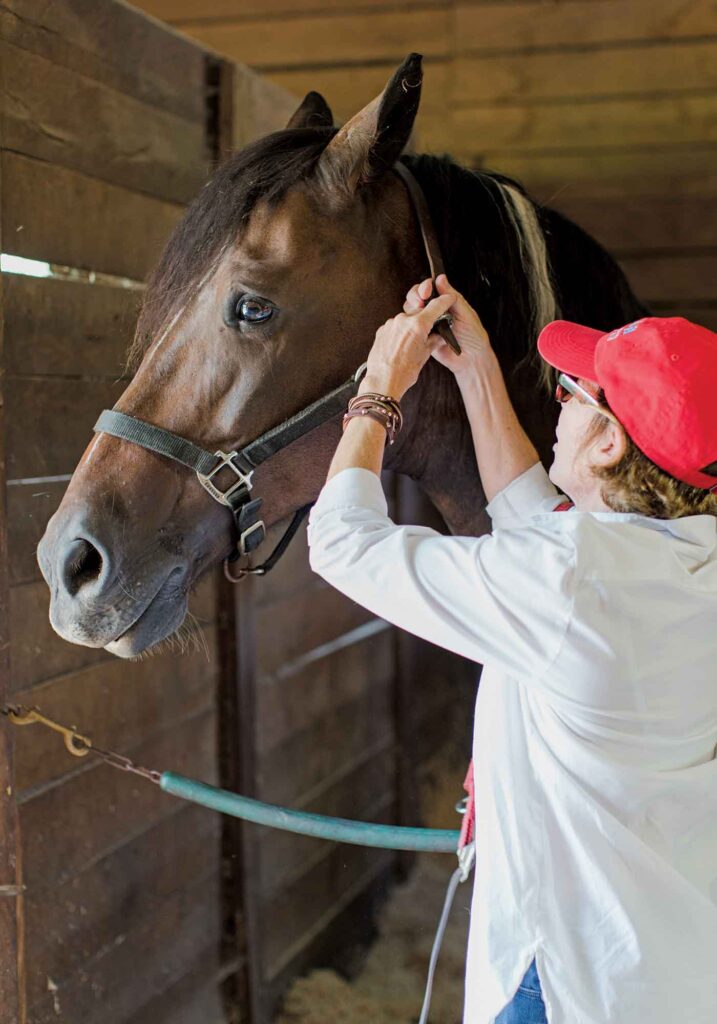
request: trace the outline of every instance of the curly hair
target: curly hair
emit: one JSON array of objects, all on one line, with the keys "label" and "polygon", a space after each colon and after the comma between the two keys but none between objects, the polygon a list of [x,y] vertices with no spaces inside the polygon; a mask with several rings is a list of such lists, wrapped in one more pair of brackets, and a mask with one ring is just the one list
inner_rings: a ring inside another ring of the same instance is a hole
[{"label": "curly hair", "polygon": [[[644,516],[665,519],[674,519],[686,516],[704,514],[717,516],[717,493],[713,493],[678,480],[659,467],[643,453],[625,431],[626,452],[614,466],[592,467],[592,474],[605,482],[601,490],[601,499],[610,509],[617,512],[633,512]],[[583,452],[606,431],[610,420],[596,412],[587,428],[579,449]],[[609,408],[604,392],[601,388],[596,396],[602,406]]]}]

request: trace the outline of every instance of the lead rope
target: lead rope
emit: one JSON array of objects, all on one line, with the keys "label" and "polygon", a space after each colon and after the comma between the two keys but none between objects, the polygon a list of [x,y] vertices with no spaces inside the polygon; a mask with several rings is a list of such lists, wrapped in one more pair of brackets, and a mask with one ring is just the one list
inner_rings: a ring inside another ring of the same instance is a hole
[{"label": "lead rope", "polygon": [[435,970],[453,902],[458,885],[467,880],[475,862],[475,809],[473,763],[471,759],[463,786],[467,793],[466,797],[456,805],[456,810],[464,816],[459,838],[457,853],[458,866],[453,872],[449,881],[441,915],[434,940],[430,958],[424,999],[418,1024],[427,1024],[432,993]]}]

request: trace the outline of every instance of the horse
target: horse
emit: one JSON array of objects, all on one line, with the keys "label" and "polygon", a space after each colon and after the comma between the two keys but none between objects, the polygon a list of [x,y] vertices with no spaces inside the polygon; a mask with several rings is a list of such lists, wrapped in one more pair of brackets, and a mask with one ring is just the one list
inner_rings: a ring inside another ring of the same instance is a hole
[{"label": "horse", "polygon": [[[408,288],[427,274],[420,227],[395,164],[409,168],[424,193],[451,281],[479,312],[504,373],[511,400],[544,465],[549,466],[558,408],[552,399],[553,373],[538,357],[534,339],[543,325],[558,316],[607,331],[646,314],[614,260],[590,235],[556,211],[537,204],[519,183],[497,172],[467,169],[448,157],[405,153],[419,105],[423,74],[420,54],[410,54],[373,101],[337,130],[325,98],[310,91],[285,127],[228,156],[213,172],[172,233],[147,286],[129,356],[133,377],[114,408],[123,415],[170,431],[208,451],[233,452],[333,390],[365,361],[378,326],[401,309]],[[104,648],[124,659],[155,651],[182,626],[190,592],[200,577],[232,552],[236,537],[232,516],[185,465],[100,429],[85,451],[38,547],[38,562],[52,593],[50,620],[55,631],[70,642]],[[436,507],[452,533],[479,535],[490,528],[468,423],[454,377],[432,359],[403,400],[404,426],[395,443],[386,449],[384,468],[414,478]],[[258,465],[252,483],[262,497],[269,528],[317,498],[342,429],[338,412]]]}]

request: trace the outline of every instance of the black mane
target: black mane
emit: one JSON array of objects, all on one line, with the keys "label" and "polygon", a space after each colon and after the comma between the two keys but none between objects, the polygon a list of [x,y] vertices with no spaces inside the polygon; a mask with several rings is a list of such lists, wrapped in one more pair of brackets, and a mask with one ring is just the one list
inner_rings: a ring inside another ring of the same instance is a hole
[{"label": "black mane", "polygon": [[535,211],[545,242],[556,307],[555,316],[608,331],[650,312],[635,298],[620,267],[595,239],[558,212],[534,203],[521,184],[500,173],[468,170],[448,158],[424,155],[403,158],[424,189],[439,239],[449,279],[478,312],[504,368],[518,368],[529,361],[539,365],[528,267],[506,204],[504,185],[512,187],[528,200]]}]

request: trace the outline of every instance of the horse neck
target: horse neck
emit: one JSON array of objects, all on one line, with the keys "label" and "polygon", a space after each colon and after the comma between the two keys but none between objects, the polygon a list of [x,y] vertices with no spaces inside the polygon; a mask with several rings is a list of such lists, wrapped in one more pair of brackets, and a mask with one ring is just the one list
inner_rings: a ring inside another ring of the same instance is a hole
[{"label": "horse neck", "polygon": [[417,382],[406,395],[402,403],[404,414],[404,427],[394,447],[388,448],[384,468],[412,477],[435,505],[453,534],[481,534],[490,526],[485,510],[485,498],[478,471],[470,428],[461,395],[452,374],[430,359]]}]

